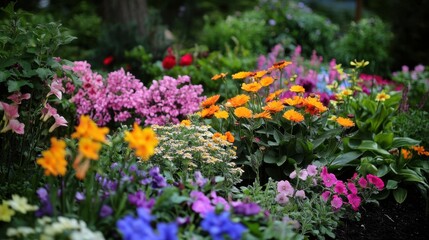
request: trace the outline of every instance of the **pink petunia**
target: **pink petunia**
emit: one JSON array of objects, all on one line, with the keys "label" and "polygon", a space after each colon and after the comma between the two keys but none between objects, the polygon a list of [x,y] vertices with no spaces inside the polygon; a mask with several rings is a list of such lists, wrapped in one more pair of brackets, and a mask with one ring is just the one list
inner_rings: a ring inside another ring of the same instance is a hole
[{"label": "pink petunia", "polygon": [[334,195],[332,201],[331,200],[331,205],[334,209],[338,209],[342,207],[341,206],[343,205],[343,200],[339,197],[336,195]]},{"label": "pink petunia", "polygon": [[289,182],[290,181],[285,180],[283,181],[279,181],[277,184],[277,190],[279,193],[283,193],[287,195],[288,196],[293,196],[294,190],[294,189]]},{"label": "pink petunia", "polygon": [[331,194],[331,192],[330,191],[326,191],[321,194],[322,198],[325,202],[327,202]]},{"label": "pink petunia", "polygon": [[348,197],[347,198],[353,209],[353,210],[357,211],[361,203],[361,198],[356,194],[350,194],[346,196]]},{"label": "pink petunia", "polygon": [[300,170],[298,176],[301,180],[305,181],[307,179],[308,175],[307,170],[303,169],[305,170]]},{"label": "pink petunia", "polygon": [[289,177],[292,179],[296,178],[296,170],[294,170],[294,171],[290,173]]},{"label": "pink petunia", "polygon": [[62,93],[66,91],[62,85],[62,80],[55,77],[50,86],[50,91],[47,95],[47,97],[53,94],[59,99],[61,100],[62,98]]},{"label": "pink petunia", "polygon": [[317,173],[317,166],[313,165],[309,165],[308,164],[307,169],[308,176],[315,176]]},{"label": "pink petunia", "polygon": [[342,194],[346,195],[347,194],[347,190],[345,185],[344,182],[340,181],[337,181],[334,187],[334,192],[338,194]]},{"label": "pink petunia", "polygon": [[55,115],[56,113],[57,115],[57,110],[51,106],[50,107],[49,103],[46,103],[44,107],[41,112],[42,112],[41,120],[42,118],[44,122],[45,121],[49,119],[50,117]]},{"label": "pink petunia", "polygon": [[289,201],[289,199],[287,195],[283,192],[282,192],[278,194],[275,199],[277,203],[281,204],[282,205],[287,204]]},{"label": "pink petunia", "polygon": [[54,114],[53,116],[55,120],[55,123],[50,127],[49,132],[50,132],[54,131],[57,127],[62,126],[67,126],[67,122],[68,123],[66,119],[58,114]]},{"label": "pink petunia", "polygon": [[331,173],[328,173],[326,166],[322,168],[321,176],[323,183],[326,187],[332,187],[335,183],[336,185],[337,180],[335,175]]},{"label": "pink petunia", "polygon": [[354,183],[350,182],[346,184],[348,185],[347,186],[351,193],[353,194],[357,194],[358,191]]},{"label": "pink petunia", "polygon": [[297,192],[296,190],[295,197],[298,197],[304,199],[306,198],[306,195],[304,190],[298,190]]},{"label": "pink petunia", "polygon": [[378,190],[382,190],[384,187],[384,182],[381,180],[382,179],[374,175],[370,174],[369,174],[365,177],[367,177],[369,183],[373,184],[374,185],[375,185]]},{"label": "pink petunia", "polygon": [[367,186],[367,180],[363,177],[362,177],[358,180],[358,184],[363,188],[366,188]]},{"label": "pink petunia", "polygon": [[3,109],[6,120],[9,120],[14,119],[19,117],[18,109],[18,105],[13,104],[11,105],[0,101],[0,109]]}]

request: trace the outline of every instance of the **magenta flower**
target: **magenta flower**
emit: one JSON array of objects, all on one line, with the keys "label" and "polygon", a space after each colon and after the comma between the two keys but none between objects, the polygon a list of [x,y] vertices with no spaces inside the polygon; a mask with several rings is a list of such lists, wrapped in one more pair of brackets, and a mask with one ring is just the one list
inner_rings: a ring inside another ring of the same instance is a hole
[{"label": "magenta flower", "polygon": [[369,173],[366,177],[368,180],[368,182],[374,185],[375,185],[378,190],[382,190],[384,187],[384,182],[381,180],[382,179],[374,175],[370,174]]},{"label": "magenta flower", "polygon": [[217,196],[216,192],[214,191],[212,191],[210,195],[212,199],[211,202],[214,206],[218,205],[222,205],[224,210],[228,211],[230,210],[230,206],[226,200],[222,197]]},{"label": "magenta flower", "polygon": [[191,207],[193,211],[202,214],[200,215],[204,215],[209,212],[214,211],[215,207],[211,205],[211,203],[210,199],[201,192],[197,191],[192,191],[190,195],[190,197],[195,201],[192,203],[192,207]]},{"label": "magenta flower", "polygon": [[45,121],[49,119],[50,117],[55,115],[56,113],[57,115],[57,110],[49,105],[49,103],[46,103],[44,107],[41,112],[42,112],[42,115],[40,119],[44,119],[42,120]]},{"label": "magenta flower", "polygon": [[55,77],[50,86],[50,91],[47,95],[47,97],[48,97],[53,94],[59,99],[61,100],[62,98],[62,93],[66,91],[62,85],[62,80]]},{"label": "magenta flower", "polygon": [[50,132],[54,131],[57,127],[62,126],[67,126],[67,122],[68,123],[65,118],[61,116],[58,114],[54,114],[53,116],[55,120],[55,123],[50,127],[49,132]]},{"label": "magenta flower", "polygon": [[346,184],[348,185],[347,186],[351,193],[353,194],[357,194],[358,191],[354,183],[350,182]]},{"label": "magenta flower", "polygon": [[353,210],[357,211],[361,203],[361,198],[356,194],[350,194],[346,196],[348,197],[347,198],[353,209]]},{"label": "magenta flower", "polygon": [[285,180],[283,181],[279,181],[277,184],[277,190],[279,193],[283,193],[287,196],[293,196],[294,192],[294,189],[289,182],[290,181]]},{"label": "magenta flower", "polygon": [[339,197],[336,195],[334,195],[332,201],[331,200],[331,205],[334,209],[338,209],[342,207],[341,206],[343,205],[343,200]]},{"label": "magenta flower", "polygon": [[347,190],[345,185],[344,182],[340,181],[337,181],[334,187],[334,192],[338,194],[342,194],[346,195],[347,194]]},{"label": "magenta flower", "polygon": [[330,191],[326,191],[321,194],[322,198],[325,202],[327,202],[331,194],[331,192]]},{"label": "magenta flower", "polygon": [[18,105],[13,104],[11,105],[0,101],[0,109],[2,109],[6,118],[6,120],[9,120],[14,119],[19,117],[18,109]]},{"label": "magenta flower", "polygon": [[4,133],[10,130],[12,130],[12,132],[14,132],[18,134],[24,134],[24,129],[25,125],[24,124],[19,122],[19,121],[15,119],[10,119],[8,123],[0,132]]},{"label": "magenta flower", "polygon": [[367,180],[363,177],[362,177],[358,180],[358,184],[363,188],[366,188],[367,186]]},{"label": "magenta flower", "polygon": [[313,165],[308,165],[306,171],[307,169],[308,176],[315,176],[317,173],[317,166]]},{"label": "magenta flower", "polygon": [[332,187],[335,183],[336,185],[337,180],[335,175],[331,173],[328,173],[326,166],[322,168],[321,179],[322,177],[323,184],[327,187]]},{"label": "magenta flower", "polygon": [[8,99],[12,100],[14,103],[14,104],[18,105],[22,103],[21,102],[22,100],[26,100],[30,99],[31,95],[32,94],[26,93],[27,94],[22,94],[19,92],[15,92],[15,93],[9,96]]},{"label": "magenta flower", "polygon": [[281,204],[282,205],[287,204],[289,201],[289,199],[287,195],[285,194],[287,193],[281,192],[276,196],[276,198],[275,199],[277,203]]}]

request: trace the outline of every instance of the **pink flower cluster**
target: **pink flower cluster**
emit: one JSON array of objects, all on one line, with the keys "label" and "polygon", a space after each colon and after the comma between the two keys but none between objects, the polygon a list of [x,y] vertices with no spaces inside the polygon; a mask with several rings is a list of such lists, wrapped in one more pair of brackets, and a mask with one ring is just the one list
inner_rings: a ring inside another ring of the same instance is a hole
[{"label": "pink flower cluster", "polygon": [[[144,119],[146,125],[151,124],[155,124],[162,125],[168,123],[179,123],[180,119],[198,110],[198,106],[204,98],[199,95],[203,92],[202,85],[190,85],[190,80],[188,76],[180,76],[176,79],[166,76],[161,80],[153,82],[148,90],[141,81],[137,79],[131,74],[126,72],[122,69],[112,72],[108,76],[105,80],[97,73],[92,72],[91,67],[87,62],[75,62],[73,66],[64,66],[64,68],[73,72],[80,78],[82,84],[75,95],[70,100],[77,105],[77,116],[86,114],[95,119],[98,125],[105,125],[113,120],[116,122],[124,122],[133,118],[134,121],[139,122]],[[69,89],[74,89],[70,86],[65,86]]]},{"label": "pink flower cluster", "polygon": [[12,100],[13,104],[10,104],[0,101],[0,109],[4,112],[2,121],[4,121],[3,126],[3,127],[0,131],[2,133],[6,132],[10,130],[15,133],[20,134],[24,134],[24,129],[25,125],[17,120],[19,116],[18,110],[18,106],[20,105],[22,100],[26,100],[30,99],[31,95],[29,93],[25,94],[21,94],[20,92],[17,92],[8,97],[8,99]]},{"label": "pink flower cluster", "polygon": [[224,210],[228,211],[230,210],[230,206],[227,201],[223,198],[218,196],[217,195],[215,191],[211,192],[210,197],[210,198],[206,196],[203,192],[193,190],[190,194],[190,198],[191,197],[193,201],[192,203],[192,207],[191,207],[193,211],[202,215],[203,216],[208,213],[214,211],[216,207],[216,205],[221,204],[224,208]]}]

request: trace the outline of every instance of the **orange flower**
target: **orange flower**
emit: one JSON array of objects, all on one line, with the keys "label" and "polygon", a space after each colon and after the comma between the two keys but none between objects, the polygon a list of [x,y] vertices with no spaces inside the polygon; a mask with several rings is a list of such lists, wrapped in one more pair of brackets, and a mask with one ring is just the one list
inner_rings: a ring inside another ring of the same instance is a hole
[{"label": "orange flower", "polygon": [[299,85],[295,85],[291,87],[290,86],[290,90],[291,92],[300,93],[304,93],[305,91],[304,87],[303,87]]},{"label": "orange flower", "polygon": [[133,131],[129,132],[130,131],[125,131],[125,136],[124,140],[129,143],[130,148],[136,149],[136,155],[140,157],[144,160],[147,160],[154,154],[155,148],[158,144],[158,140],[155,133],[151,128],[147,128],[141,129],[137,123],[134,122]]},{"label": "orange flower", "polygon": [[223,78],[228,74],[226,73],[219,73],[221,74],[217,74],[212,77],[212,78],[210,79],[215,81],[221,78]]},{"label": "orange flower", "polygon": [[272,67],[269,68],[269,72],[270,71],[277,69],[281,70],[282,69],[291,64],[293,62],[286,61],[285,60],[278,62],[274,63]]},{"label": "orange flower", "polygon": [[201,112],[201,117],[204,118],[208,118],[214,115],[215,112],[219,111],[220,107],[216,105],[212,105],[208,108],[204,108]]},{"label": "orange flower", "polygon": [[76,173],[76,178],[80,179],[80,180],[84,179],[88,170],[90,166],[90,161],[88,160],[83,160],[82,162],[82,155],[79,155],[75,160],[73,164],[73,168],[75,169]]},{"label": "orange flower", "polygon": [[254,118],[261,118],[268,119],[272,119],[270,112],[266,111],[259,113],[255,115],[254,114]]},{"label": "orange flower", "polygon": [[288,104],[290,106],[296,106],[302,104],[304,100],[302,97],[298,96],[294,96],[293,98],[289,98],[283,99],[283,103]]},{"label": "orange flower", "polygon": [[37,159],[37,164],[41,166],[45,170],[44,173],[47,176],[59,176],[57,175],[65,176],[66,170],[67,162],[65,158],[66,154],[66,144],[64,140],[59,140],[54,137],[51,140],[51,148],[42,152],[42,158]]},{"label": "orange flower", "polygon": [[300,113],[292,109],[291,109],[287,111],[283,114],[283,116],[284,118],[290,121],[295,122],[300,122],[304,120],[304,116]]},{"label": "orange flower", "polygon": [[228,112],[223,110],[219,111],[218,111],[214,114],[216,118],[221,119],[227,119],[229,116]]},{"label": "orange flower", "polygon": [[348,118],[338,117],[336,120],[337,123],[341,125],[341,126],[345,128],[349,128],[355,126],[355,123],[353,121]]},{"label": "orange flower", "polygon": [[225,133],[226,139],[228,142],[233,143],[235,141],[234,137],[231,132],[228,131]]},{"label": "orange flower", "polygon": [[243,79],[253,75],[255,74],[252,72],[243,72],[243,71],[232,75],[232,78],[235,79]]},{"label": "orange flower", "polygon": [[213,134],[212,139],[214,140],[221,139],[226,141],[227,139],[227,137],[218,132],[217,132]]},{"label": "orange flower", "polygon": [[90,138],[97,141],[105,143],[106,141],[106,135],[109,131],[109,128],[105,127],[99,128],[94,121],[91,120],[89,116],[83,115],[81,115],[80,119],[79,124],[76,128],[75,126],[76,131],[70,136],[73,138]]},{"label": "orange flower", "polygon": [[238,107],[243,105],[247,103],[250,99],[250,97],[244,94],[240,94],[242,95],[238,95],[232,98],[227,101],[232,107]]},{"label": "orange flower", "polygon": [[412,146],[413,150],[417,152],[419,156],[420,155],[424,155],[429,156],[429,152],[425,151],[424,147],[422,146],[413,146],[413,148]]},{"label": "orange flower", "polygon": [[401,149],[401,153],[402,153],[404,159],[408,160],[412,158],[412,154],[411,151],[405,150],[407,149]]},{"label": "orange flower", "polygon": [[213,96],[208,98],[201,103],[201,106],[204,107],[208,107],[215,104],[219,99],[220,97],[220,95],[215,95]]},{"label": "orange flower", "polygon": [[81,138],[79,141],[79,152],[85,157],[94,160],[98,160],[99,156],[98,153],[102,146],[101,143],[93,141],[92,139],[86,138]]},{"label": "orange flower", "polygon": [[241,89],[242,89],[249,92],[255,92],[259,91],[262,87],[261,83],[253,82],[248,84],[244,83],[243,82]]},{"label": "orange flower", "polygon": [[187,126],[191,126],[191,121],[189,120],[182,120],[180,124],[180,125]]},{"label": "orange flower", "polygon": [[249,109],[245,107],[239,107],[234,110],[234,114],[239,118],[251,118],[252,116],[252,111]]},{"label": "orange flower", "polygon": [[265,77],[260,80],[260,84],[264,87],[266,87],[270,85],[274,82],[274,79],[272,77],[268,76],[266,77]]},{"label": "orange flower", "polygon": [[275,93],[270,93],[265,100],[266,102],[270,102],[271,101],[275,98],[279,96],[279,95],[285,90],[281,89],[274,92]]},{"label": "orange flower", "polygon": [[305,106],[305,111],[313,115],[315,115],[319,113],[325,112],[327,109],[319,100],[318,98],[313,97],[309,97],[305,99],[304,99],[303,103]]},{"label": "orange flower", "polygon": [[265,70],[262,70],[257,72],[256,71],[255,76],[256,78],[260,78],[267,74],[269,72]]},{"label": "orange flower", "polygon": [[268,111],[274,113],[282,111],[284,108],[284,106],[282,102],[278,101],[270,101],[272,102],[268,102],[266,106],[262,108],[266,111]]}]

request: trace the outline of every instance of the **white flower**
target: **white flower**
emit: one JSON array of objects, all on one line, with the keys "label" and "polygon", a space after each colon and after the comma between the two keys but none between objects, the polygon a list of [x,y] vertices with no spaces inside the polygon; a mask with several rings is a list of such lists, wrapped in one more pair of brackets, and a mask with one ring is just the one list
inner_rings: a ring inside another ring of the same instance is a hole
[{"label": "white flower", "polygon": [[8,203],[10,207],[16,211],[26,214],[28,210],[29,211],[34,211],[38,209],[38,207],[36,206],[30,205],[28,204],[28,200],[24,197],[19,197],[21,196],[15,194],[13,195],[12,196],[12,200],[9,200]]},{"label": "white flower", "polygon": [[31,234],[34,234],[35,232],[35,230],[29,227],[22,226],[24,227],[12,228],[8,228],[7,231],[7,236],[10,237],[25,237]]}]

